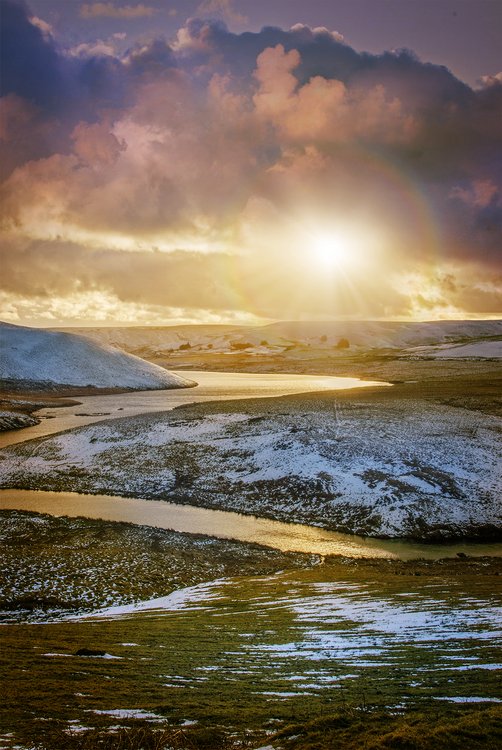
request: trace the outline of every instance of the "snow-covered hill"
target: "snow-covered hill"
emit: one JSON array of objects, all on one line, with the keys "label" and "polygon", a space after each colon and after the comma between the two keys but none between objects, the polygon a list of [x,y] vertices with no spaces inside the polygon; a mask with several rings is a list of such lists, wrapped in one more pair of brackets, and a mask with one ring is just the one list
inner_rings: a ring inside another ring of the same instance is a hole
[{"label": "snow-covered hill", "polygon": [[6,381],[22,381],[28,386],[59,385],[104,388],[124,388],[142,390],[188,387],[193,383],[139,358],[109,346],[91,340],[81,335],[17,326],[0,322],[0,379]]},{"label": "snow-covered hill", "polygon": [[422,357],[438,359],[502,359],[502,339],[496,340],[485,340],[464,344],[445,344],[432,347],[418,347],[409,349],[407,352],[415,357]]},{"label": "snow-covered hill", "polygon": [[[189,348],[196,351],[206,351],[228,353],[243,351],[249,354],[266,354],[279,353],[296,346],[333,350],[342,339],[346,339],[350,346],[342,351],[381,349],[392,349],[401,350],[413,347],[472,343],[489,339],[502,339],[502,320],[481,321],[439,321],[414,323],[382,321],[333,321],[279,322],[263,326],[186,325],[182,326],[78,329],[93,339],[148,358],[160,357]],[[494,347],[490,347],[490,357],[496,356]],[[455,356],[473,356],[459,351]]]},{"label": "snow-covered hill", "polygon": [[266,331],[272,337],[279,336],[286,340],[299,341],[313,345],[317,342],[329,346],[336,344],[341,338],[345,338],[350,342],[350,346],[368,349],[381,349],[385,348],[402,349],[414,346],[429,346],[448,343],[463,343],[489,337],[498,337],[502,339],[502,320],[487,320],[485,321],[441,321],[419,322],[369,321],[294,322],[275,323],[261,329],[267,338]]},{"label": "snow-covered hill", "polygon": [[141,415],[80,428],[0,451],[2,486],[29,489],[60,490],[156,499],[319,526],[329,529],[372,536],[411,537],[428,541],[467,537],[487,540],[500,538],[502,523],[501,505],[502,467],[501,421],[500,417],[418,399],[375,400],[362,389],[341,400],[291,398],[250,401],[243,413],[242,403],[226,404],[223,413],[213,404],[159,414]]}]

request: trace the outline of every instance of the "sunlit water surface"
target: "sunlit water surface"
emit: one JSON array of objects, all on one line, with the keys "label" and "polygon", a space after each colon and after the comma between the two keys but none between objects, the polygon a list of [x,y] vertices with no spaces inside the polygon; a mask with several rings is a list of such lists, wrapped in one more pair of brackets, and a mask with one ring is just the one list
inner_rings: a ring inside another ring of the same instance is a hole
[{"label": "sunlit water surface", "polygon": [[58,516],[83,517],[129,523],[260,544],[286,551],[294,551],[324,555],[334,554],[355,557],[380,557],[406,559],[427,558],[434,559],[456,555],[459,551],[474,556],[487,555],[502,556],[502,544],[464,544],[432,545],[396,540],[380,540],[339,533],[307,525],[280,522],[254,516],[158,501],[103,495],[87,495],[77,493],[0,489],[0,509],[33,511]]},{"label": "sunlit water surface", "polygon": [[300,393],[320,392],[376,386],[386,387],[391,384],[348,377],[283,374],[231,373],[198,371],[178,371],[178,375],[196,382],[198,386],[190,388],[149,391],[137,391],[118,394],[72,397],[80,403],[72,406],[54,407],[39,410],[35,414],[42,418],[42,422],[32,427],[0,433],[0,448],[66,430],[113,418],[124,418],[146,413],[167,411],[183,405],[212,401],[276,397]]}]

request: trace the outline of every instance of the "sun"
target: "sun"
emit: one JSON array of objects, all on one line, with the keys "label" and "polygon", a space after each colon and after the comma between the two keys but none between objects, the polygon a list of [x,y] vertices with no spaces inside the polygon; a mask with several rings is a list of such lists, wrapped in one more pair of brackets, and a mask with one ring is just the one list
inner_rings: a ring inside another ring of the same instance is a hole
[{"label": "sun", "polygon": [[362,215],[359,220],[316,220],[312,218],[304,222],[303,227],[299,227],[295,245],[298,255],[302,260],[302,266],[318,276],[323,274],[329,278],[343,277],[347,280],[354,280],[380,268],[387,257],[392,244],[392,235],[377,222],[368,220]]},{"label": "sun", "polygon": [[343,232],[332,231],[330,232],[320,232],[313,235],[311,239],[311,250],[313,259],[318,266],[324,269],[329,270],[344,269],[350,266],[354,260],[356,249],[354,238]]}]

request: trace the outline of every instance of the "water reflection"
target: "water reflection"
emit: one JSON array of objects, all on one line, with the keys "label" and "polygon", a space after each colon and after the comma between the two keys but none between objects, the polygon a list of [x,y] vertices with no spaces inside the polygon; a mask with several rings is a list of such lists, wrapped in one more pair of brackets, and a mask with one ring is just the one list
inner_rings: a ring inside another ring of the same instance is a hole
[{"label": "water reflection", "polygon": [[0,448],[74,428],[109,419],[123,418],[148,413],[168,411],[178,406],[209,401],[220,401],[255,398],[267,398],[302,393],[328,391],[375,386],[387,386],[391,384],[345,377],[284,374],[227,373],[198,371],[181,371],[176,374],[196,381],[198,385],[194,388],[151,391],[136,391],[127,393],[97,396],[75,396],[79,406],[53,407],[39,410],[35,414],[43,419],[40,424],[20,430],[13,430],[0,434]]},{"label": "water reflection", "polygon": [[502,556],[502,544],[468,544],[428,545],[398,540],[380,540],[339,533],[300,524],[283,523],[253,516],[157,501],[99,495],[6,489],[0,491],[0,509],[21,510],[46,513],[56,516],[82,517],[132,523],[183,532],[256,543],[286,551],[295,551],[323,555],[334,554],[352,557],[374,557],[408,559],[425,558],[436,559],[455,555],[459,552],[474,556],[487,555]]}]

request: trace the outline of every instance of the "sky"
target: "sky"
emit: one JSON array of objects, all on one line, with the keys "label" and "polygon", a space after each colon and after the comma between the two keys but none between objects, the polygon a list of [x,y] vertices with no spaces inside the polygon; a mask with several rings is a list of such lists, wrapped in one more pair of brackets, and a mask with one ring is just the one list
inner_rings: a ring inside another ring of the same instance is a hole
[{"label": "sky", "polygon": [[1,234],[0,319],[25,325],[162,325],[184,323],[254,323],[289,319],[377,319],[418,320],[501,317],[502,301],[502,3],[498,0],[164,0],[84,2],[77,0],[0,0],[1,59],[0,64],[0,212]]}]

